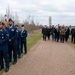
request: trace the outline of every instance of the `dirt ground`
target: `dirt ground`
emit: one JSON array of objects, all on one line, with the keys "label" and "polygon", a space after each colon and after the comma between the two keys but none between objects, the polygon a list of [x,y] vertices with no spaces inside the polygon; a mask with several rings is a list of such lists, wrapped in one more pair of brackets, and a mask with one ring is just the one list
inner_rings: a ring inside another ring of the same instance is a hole
[{"label": "dirt ground", "polygon": [[46,41],[40,40],[28,53],[28,54],[24,56],[24,57],[17,61],[19,62],[15,65],[11,66],[9,72],[6,74],[4,73],[3,75],[75,75],[75,49],[70,46],[69,44],[65,43],[58,43],[54,41],[50,40],[51,41]]}]

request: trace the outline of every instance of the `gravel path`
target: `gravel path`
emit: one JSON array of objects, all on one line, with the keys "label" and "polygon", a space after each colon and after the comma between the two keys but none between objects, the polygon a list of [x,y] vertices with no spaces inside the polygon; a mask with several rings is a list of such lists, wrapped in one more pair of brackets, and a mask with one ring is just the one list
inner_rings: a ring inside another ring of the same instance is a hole
[{"label": "gravel path", "polygon": [[18,59],[18,63],[15,65],[10,67],[10,69],[8,73],[6,74],[4,73],[3,75],[75,75],[75,49],[74,49],[66,43],[59,43],[52,41],[44,41],[40,40],[31,50],[32,51],[29,51],[27,55],[26,55],[22,58],[19,60]]}]

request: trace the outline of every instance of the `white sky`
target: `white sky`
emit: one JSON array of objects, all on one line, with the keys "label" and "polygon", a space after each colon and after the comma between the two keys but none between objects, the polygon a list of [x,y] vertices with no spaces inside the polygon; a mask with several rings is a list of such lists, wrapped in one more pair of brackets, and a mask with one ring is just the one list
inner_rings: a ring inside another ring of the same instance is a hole
[{"label": "white sky", "polygon": [[23,20],[27,19],[27,16],[30,15],[34,17],[35,22],[38,22],[39,20],[39,23],[44,25],[48,25],[49,21],[48,23],[49,19],[49,16],[52,16],[52,23],[53,25],[60,24],[71,25],[75,25],[75,0],[0,0],[0,14],[1,14],[5,15],[6,11],[6,10],[8,7],[9,6],[12,12],[13,10],[13,13],[12,14],[16,12],[18,13],[20,22],[25,21]]}]

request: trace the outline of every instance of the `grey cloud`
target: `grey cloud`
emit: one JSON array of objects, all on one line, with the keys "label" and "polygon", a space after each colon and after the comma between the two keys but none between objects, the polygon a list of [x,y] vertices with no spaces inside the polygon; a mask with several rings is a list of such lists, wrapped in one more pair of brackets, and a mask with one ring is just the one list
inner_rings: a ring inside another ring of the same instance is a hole
[{"label": "grey cloud", "polygon": [[[56,3],[52,4],[54,3],[43,4],[43,0],[10,0],[10,3],[9,0],[5,1],[6,0],[0,0],[0,8],[1,12],[0,13],[5,13],[6,9],[8,6],[8,4],[11,9],[12,12],[13,10],[13,13],[17,12],[19,16],[20,21],[24,20],[30,15],[35,17],[33,18],[43,24],[48,24],[48,20],[49,16],[52,16],[53,24],[63,23],[66,24],[74,24],[75,23],[74,19],[75,21],[75,13],[74,15],[75,11],[74,8],[75,10],[75,3],[70,0],[72,2],[65,3],[61,8],[60,6],[61,4],[57,6]],[[59,1],[60,3],[60,0]],[[62,4],[62,1],[61,2]]]}]

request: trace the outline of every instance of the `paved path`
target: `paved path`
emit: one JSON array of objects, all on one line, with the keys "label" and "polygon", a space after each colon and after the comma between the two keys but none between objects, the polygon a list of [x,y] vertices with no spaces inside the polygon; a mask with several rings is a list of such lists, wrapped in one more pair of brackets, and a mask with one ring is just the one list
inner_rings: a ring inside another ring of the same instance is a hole
[{"label": "paved path", "polygon": [[15,65],[10,67],[10,71],[6,74],[5,73],[2,75],[75,75],[75,49],[74,49],[66,43],[62,44],[64,43],[60,43],[49,41],[44,41],[40,40],[31,50],[32,51],[29,51],[27,55],[26,55],[22,58],[19,60],[18,59],[18,63]]}]

